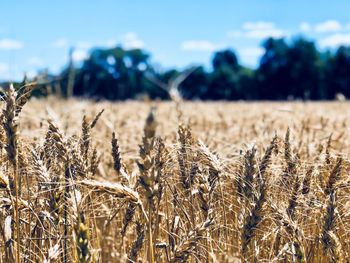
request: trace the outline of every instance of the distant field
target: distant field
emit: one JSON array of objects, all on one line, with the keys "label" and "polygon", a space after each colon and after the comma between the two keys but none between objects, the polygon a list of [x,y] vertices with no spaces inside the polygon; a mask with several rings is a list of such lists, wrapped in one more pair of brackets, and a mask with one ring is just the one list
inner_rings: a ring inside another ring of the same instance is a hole
[{"label": "distant field", "polygon": [[[135,102],[112,103],[71,100],[65,101],[50,98],[46,100],[31,100],[21,109],[22,101],[10,94],[4,104],[3,125],[1,131],[0,220],[3,237],[0,242],[1,256],[4,262],[14,261],[19,253],[22,261],[75,262],[230,262],[345,262],[350,258],[349,229],[350,212],[349,163],[350,144],[349,131],[350,104],[346,102],[308,103],[265,103]],[[104,113],[94,122],[95,116],[103,109]],[[19,120],[12,116],[19,111]]]},{"label": "distant field", "polygon": [[[342,144],[346,144],[343,148],[338,150],[349,152],[348,143],[349,135],[346,131],[350,126],[348,119],[350,115],[350,102],[314,102],[310,103],[266,102],[258,103],[186,102],[181,105],[183,116],[181,121],[190,125],[194,135],[208,144],[223,157],[228,156],[244,148],[244,145],[256,143],[258,147],[267,145],[259,145],[269,143],[276,131],[279,136],[283,138],[289,126],[296,144],[318,144],[326,141],[332,133],[333,140],[342,134]],[[168,138],[168,143],[173,143],[177,134],[179,122],[175,104],[171,102],[128,102],[116,103],[106,102],[96,103],[88,101],[59,101],[54,99],[50,100],[31,101],[26,106],[21,116],[22,133],[26,137],[38,136],[38,133],[45,133],[46,119],[55,117],[61,128],[69,135],[77,134],[81,128],[81,122],[84,115],[93,118],[100,110],[105,109],[96,129],[93,133],[94,142],[109,151],[111,133],[115,131],[125,154],[125,159],[136,156],[128,156],[130,152],[138,154],[138,146],[142,141],[144,122],[152,107],[156,107],[156,115],[158,124],[157,135]],[[300,139],[300,133],[305,134]],[[334,147],[341,144],[335,143]]]}]

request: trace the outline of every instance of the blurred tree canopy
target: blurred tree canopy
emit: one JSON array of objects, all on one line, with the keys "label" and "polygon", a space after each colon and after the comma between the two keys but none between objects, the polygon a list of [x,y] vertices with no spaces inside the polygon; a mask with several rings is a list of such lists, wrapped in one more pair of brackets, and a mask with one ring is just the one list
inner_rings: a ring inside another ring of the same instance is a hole
[{"label": "blurred tree canopy", "polygon": [[[242,66],[234,50],[228,49],[214,52],[210,71],[201,66],[196,67],[178,86],[178,90],[184,99],[193,100],[197,99],[206,100],[284,100],[288,99],[319,100],[334,99],[338,92],[350,98],[350,47],[341,46],[334,52],[320,52],[312,41],[300,37],[287,42],[284,38],[267,38],[262,44],[264,51],[257,69],[252,69]],[[146,51],[139,49],[127,50],[119,46],[114,48],[106,49],[99,48],[91,50],[89,57],[78,66],[71,60],[59,76],[46,76],[50,85],[50,89],[64,95],[71,89],[74,95],[99,99],[118,100],[148,98],[170,99],[166,88],[174,79],[184,73],[176,69],[160,70],[150,63],[150,56]]]}]

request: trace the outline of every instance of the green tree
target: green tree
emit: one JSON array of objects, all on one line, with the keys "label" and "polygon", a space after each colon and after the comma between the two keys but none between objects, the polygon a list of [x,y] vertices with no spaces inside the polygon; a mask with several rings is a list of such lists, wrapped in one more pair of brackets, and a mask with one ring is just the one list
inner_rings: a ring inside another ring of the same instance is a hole
[{"label": "green tree", "polygon": [[223,50],[215,53],[212,61],[213,71],[210,75],[210,82],[207,93],[205,97],[206,99],[221,100],[233,100],[240,99],[242,95],[239,83],[239,73],[240,67],[236,54],[231,50]]},{"label": "green tree", "polygon": [[75,95],[81,95],[101,97],[114,100],[117,99],[123,99],[134,98],[137,94],[142,93],[146,80],[144,77],[144,72],[148,70],[150,66],[148,63],[149,55],[140,49],[126,50],[120,47],[117,47],[109,49],[96,49],[92,51],[90,57],[84,62],[82,67],[79,71],[79,75],[75,87]]},{"label": "green tree", "polygon": [[193,71],[183,82],[180,86],[180,91],[182,96],[186,99],[204,99],[208,89],[208,74],[205,70],[204,67],[200,66]]},{"label": "green tree", "polygon": [[268,38],[263,44],[265,52],[261,59],[259,67],[256,74],[257,81],[259,85],[259,97],[262,99],[285,99],[290,96],[294,98],[305,99],[318,99],[322,97],[322,93],[321,77],[323,73],[324,65],[319,52],[316,48],[314,42],[306,40],[302,38],[298,38],[292,42],[290,46],[286,43],[284,39],[278,39]]},{"label": "green tree", "polygon": [[350,68],[350,47],[340,46],[334,56],[329,56],[327,61],[326,72],[327,94],[328,98],[333,99],[336,93],[341,93],[350,99],[350,76],[349,72]]},{"label": "green tree", "polygon": [[288,78],[286,78],[286,86],[288,86],[289,93],[296,98],[311,99],[317,99],[321,98],[322,93],[321,86],[321,78],[323,67],[323,65],[319,51],[316,48],[314,42],[299,38],[293,42],[290,48],[288,49],[287,66],[289,74]]},{"label": "green tree", "polygon": [[256,78],[258,85],[258,93],[260,99],[266,99],[270,100],[275,99],[285,99],[288,95],[289,91],[286,87],[286,81],[288,81],[289,74],[288,69],[288,46],[283,38],[279,39],[269,38],[263,43],[263,45],[265,52],[260,61],[260,64],[256,74]]}]

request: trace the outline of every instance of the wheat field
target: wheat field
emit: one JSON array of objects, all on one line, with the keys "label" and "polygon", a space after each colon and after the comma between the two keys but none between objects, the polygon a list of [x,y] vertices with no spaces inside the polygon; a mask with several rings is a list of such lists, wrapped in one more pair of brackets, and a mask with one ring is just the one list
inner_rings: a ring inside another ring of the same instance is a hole
[{"label": "wheat field", "polygon": [[348,102],[289,103],[161,102],[96,102],[80,100],[61,100],[53,97],[29,100],[30,88],[25,88],[17,92],[10,88],[3,98],[0,135],[1,164],[0,181],[0,252],[1,262],[349,262],[350,254],[349,234],[350,206],[349,169],[349,126],[350,106]]}]

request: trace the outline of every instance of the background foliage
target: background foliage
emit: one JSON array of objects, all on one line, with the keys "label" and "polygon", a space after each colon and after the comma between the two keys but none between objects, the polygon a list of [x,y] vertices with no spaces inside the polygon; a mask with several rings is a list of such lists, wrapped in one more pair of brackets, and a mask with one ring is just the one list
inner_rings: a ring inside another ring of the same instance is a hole
[{"label": "background foliage", "polygon": [[[264,52],[256,69],[251,69],[241,65],[234,50],[228,49],[214,52],[210,71],[202,66],[197,66],[186,71],[192,71],[179,87],[179,91],[185,99],[194,100],[198,99],[205,100],[282,100],[291,99],[314,100],[325,100],[334,99],[337,94],[341,94],[346,97],[350,97],[350,47],[341,46],[334,52],[328,51],[322,52],[317,49],[314,42],[303,38],[296,38],[289,42],[282,38],[267,38],[262,45]],[[102,99],[116,100],[135,99],[146,97],[152,98],[167,99],[169,95],[164,89],[177,77],[183,73],[176,69],[160,70],[150,63],[150,54],[140,49],[126,50],[119,46],[111,49],[98,48],[91,50],[89,57],[79,65],[74,65],[72,59],[58,77],[45,74],[38,76],[52,92],[59,92],[64,96],[71,95]]]}]

